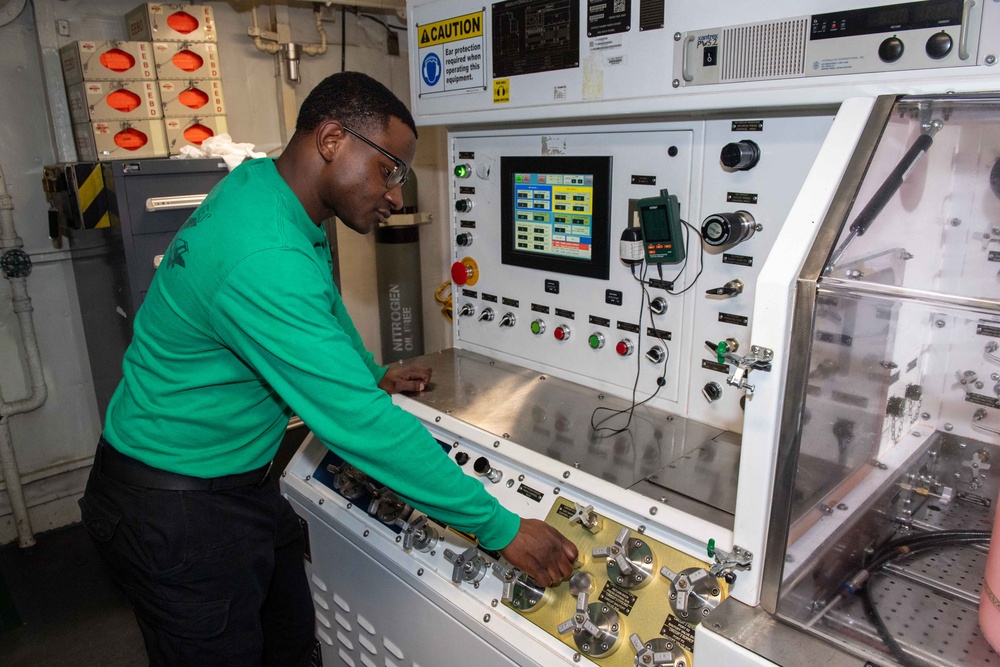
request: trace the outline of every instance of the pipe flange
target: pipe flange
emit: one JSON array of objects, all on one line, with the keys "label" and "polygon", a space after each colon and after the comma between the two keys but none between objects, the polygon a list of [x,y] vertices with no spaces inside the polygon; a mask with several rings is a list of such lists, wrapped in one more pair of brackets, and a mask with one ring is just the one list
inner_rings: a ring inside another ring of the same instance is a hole
[{"label": "pipe flange", "polygon": [[27,253],[20,249],[11,249],[4,253],[0,261],[0,266],[6,278],[24,278],[30,275],[32,266],[30,257]]}]

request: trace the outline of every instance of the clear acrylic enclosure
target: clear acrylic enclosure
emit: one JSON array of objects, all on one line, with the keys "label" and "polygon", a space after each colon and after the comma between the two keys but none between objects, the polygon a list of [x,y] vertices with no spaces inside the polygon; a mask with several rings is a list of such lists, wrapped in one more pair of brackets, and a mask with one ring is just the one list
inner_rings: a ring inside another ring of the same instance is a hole
[{"label": "clear acrylic enclosure", "polygon": [[846,176],[847,215],[824,223],[840,230],[813,251],[814,278],[800,282],[794,330],[801,340],[797,378],[790,377],[785,425],[777,486],[783,489],[778,515],[783,526],[776,612],[785,620],[879,665],[1000,665],[979,627],[979,605],[1000,478],[1000,223],[1000,95],[901,98],[895,101],[864,165]]}]

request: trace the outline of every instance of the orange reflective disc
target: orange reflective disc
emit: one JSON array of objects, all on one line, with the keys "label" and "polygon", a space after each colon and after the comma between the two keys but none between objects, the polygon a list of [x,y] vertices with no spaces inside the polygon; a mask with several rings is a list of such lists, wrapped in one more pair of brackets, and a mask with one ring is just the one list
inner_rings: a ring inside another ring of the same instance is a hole
[{"label": "orange reflective disc", "polygon": [[178,97],[178,101],[185,106],[192,109],[197,109],[208,103],[210,97],[206,93],[196,88],[188,88],[180,93]]},{"label": "orange reflective disc", "polygon": [[119,89],[112,92],[106,98],[107,104],[112,108],[118,111],[125,113],[129,112],[139,107],[142,102],[141,98],[133,92]]},{"label": "orange reflective disc", "polygon": [[215,136],[211,129],[197,122],[196,124],[188,128],[184,132],[184,137],[187,142],[196,145],[200,145],[206,139]]},{"label": "orange reflective disc", "polygon": [[175,54],[171,60],[175,67],[187,72],[194,72],[203,65],[204,61],[199,55],[189,50],[185,49]]},{"label": "orange reflective disc", "polygon": [[173,30],[182,34],[187,34],[199,28],[199,22],[195,17],[183,11],[180,11],[167,16],[167,25]]},{"label": "orange reflective disc", "polygon": [[148,141],[148,137],[140,131],[133,128],[128,128],[118,133],[114,136],[114,141],[117,146],[132,151],[137,150],[145,145]]},{"label": "orange reflective disc", "polygon": [[99,60],[104,67],[115,72],[124,72],[132,68],[135,64],[135,58],[128,53],[120,49],[115,48],[101,54]]}]

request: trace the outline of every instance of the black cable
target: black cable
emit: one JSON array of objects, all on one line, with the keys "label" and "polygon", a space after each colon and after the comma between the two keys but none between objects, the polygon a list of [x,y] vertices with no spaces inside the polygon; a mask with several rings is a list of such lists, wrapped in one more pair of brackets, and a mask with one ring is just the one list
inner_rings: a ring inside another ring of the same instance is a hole
[{"label": "black cable", "polygon": [[[635,276],[635,265],[631,267],[632,276],[639,282],[643,292],[640,301],[639,327],[637,346],[636,373],[631,396],[631,405],[627,408],[618,410],[602,407],[595,408],[591,416],[591,429],[598,434],[602,434],[606,437],[618,434],[628,430],[634,415],[635,408],[644,405],[654,398],[666,383],[665,379],[667,366],[669,359],[669,348],[664,347],[663,371],[656,382],[657,386],[653,393],[641,401],[636,402],[636,395],[639,378],[641,374],[641,358],[643,313],[649,302],[649,294],[646,288],[645,273],[648,269],[648,264],[643,264],[643,271],[639,276]],[[628,412],[628,419],[623,427],[616,429],[601,426],[615,417]],[[599,411],[607,411],[611,413],[606,417],[595,423],[595,419]],[[652,321],[652,310],[649,315]]]},{"label": "black cable", "polygon": [[689,253],[690,238],[692,233],[699,239],[699,268],[697,273],[688,286],[677,292],[670,290],[667,292],[673,295],[681,295],[692,288],[700,277],[704,269],[704,244],[700,232],[686,221],[682,219],[681,221],[688,232],[685,241],[685,264],[678,273],[677,278],[679,278],[683,270],[687,268],[687,264]]},{"label": "black cable", "polygon": [[365,13],[360,13],[355,7],[353,10],[358,17],[367,18],[380,24],[389,32],[393,32],[394,30],[401,31],[407,31],[407,26],[398,26],[389,24],[375,16]]}]

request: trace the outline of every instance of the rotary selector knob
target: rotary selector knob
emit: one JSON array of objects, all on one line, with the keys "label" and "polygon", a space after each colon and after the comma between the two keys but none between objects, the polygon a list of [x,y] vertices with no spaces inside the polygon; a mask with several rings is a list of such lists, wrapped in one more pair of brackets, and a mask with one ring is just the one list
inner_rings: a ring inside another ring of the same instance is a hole
[{"label": "rotary selector knob", "polygon": [[652,312],[657,315],[661,315],[667,312],[668,308],[668,304],[665,298],[660,296],[653,299],[649,302],[649,307]]},{"label": "rotary selector knob", "polygon": [[492,568],[494,575],[502,581],[503,586],[501,599],[519,611],[525,613],[529,613],[537,609],[544,603],[546,596],[546,589],[535,584],[527,575],[516,568],[497,563]]},{"label": "rotary selector knob", "polygon": [[737,278],[729,281],[720,287],[707,290],[705,294],[712,296],[719,296],[727,298],[735,297],[743,292],[744,286],[743,282]]},{"label": "rotary selector knob", "polygon": [[489,461],[486,457],[478,457],[473,465],[474,472],[479,475],[485,477],[495,484],[502,480],[503,475],[502,471],[492,467]]},{"label": "rotary selector knob", "polygon": [[471,303],[464,303],[459,310],[459,317],[467,317],[475,315],[476,311],[476,306]]},{"label": "rotary selector knob", "polygon": [[574,615],[556,627],[560,635],[573,631],[574,642],[582,654],[595,658],[603,658],[615,652],[621,641],[619,614],[615,609],[601,602],[588,603],[588,592],[582,591],[576,594],[577,605]]},{"label": "rotary selector knob", "polygon": [[710,614],[713,609],[721,603],[721,588],[716,578],[706,569],[694,567],[685,569],[678,573],[665,566],[660,569],[660,574],[671,582],[670,593],[670,603],[675,615],[691,624],[697,624]]},{"label": "rotary selector knob", "polygon": [[902,56],[904,52],[904,43],[898,38],[894,36],[882,41],[878,49],[878,53],[879,57],[883,62],[890,63],[898,61]]},{"label": "rotary selector knob", "polygon": [[594,510],[592,505],[583,506],[578,503],[574,502],[575,512],[568,520],[569,523],[578,523],[591,533],[599,533],[603,526],[603,522],[600,516]]},{"label": "rotary selector knob", "polygon": [[953,47],[953,41],[950,35],[946,32],[942,31],[931,36],[928,40],[925,47],[926,52],[929,57],[936,60],[946,57],[951,51]]},{"label": "rotary selector knob", "polygon": [[561,324],[556,327],[553,332],[553,336],[560,341],[564,341],[569,339],[571,335],[571,329],[566,325]]},{"label": "rotary selector knob", "polygon": [[646,359],[653,363],[659,363],[663,361],[665,357],[664,349],[660,345],[655,345],[650,347],[645,354]]},{"label": "rotary selector knob", "polygon": [[511,312],[508,312],[504,314],[499,322],[499,327],[513,327],[516,323],[517,318],[515,314]]},{"label": "rotary selector knob", "polygon": [[706,383],[702,389],[702,394],[709,403],[713,403],[721,398],[723,391],[721,386],[716,382],[713,381]]},{"label": "rotary selector knob", "polygon": [[762,230],[762,225],[756,222],[752,214],[743,210],[713,214],[706,217],[702,224],[701,231],[704,242],[710,246],[716,247],[728,245],[735,245],[751,238],[755,232]]},{"label": "rotary selector knob", "polygon": [[463,247],[467,247],[473,245],[473,235],[469,232],[463,232],[456,235],[456,245]]},{"label": "rotary selector knob", "polygon": [[444,554],[446,560],[453,564],[452,581],[456,583],[468,582],[477,585],[485,575],[487,568],[486,561],[479,555],[476,547],[470,547],[460,554],[454,552],[450,549],[445,549]]},{"label": "rotary selector knob", "polygon": [[629,589],[641,587],[650,581],[650,576],[655,568],[655,557],[649,545],[639,538],[631,537],[629,528],[622,528],[612,545],[594,548],[593,553],[594,558],[607,558],[607,571],[609,579],[621,587]]},{"label": "rotary selector knob", "polygon": [[483,310],[479,317],[478,320],[479,321],[491,322],[494,318],[495,314],[492,308],[488,307]]},{"label": "rotary selector knob", "polygon": [[414,548],[421,552],[427,552],[435,548],[439,540],[439,535],[436,528],[428,524],[428,516],[415,513],[415,519],[411,513],[411,519],[407,520],[402,518],[396,520],[395,525],[401,527],[403,532],[402,545],[405,551],[410,551]]},{"label": "rotary selector knob", "polygon": [[751,169],[758,164],[761,154],[759,146],[753,140],[742,140],[726,144],[722,149],[720,156],[720,160],[722,164],[727,170],[734,171],[746,171]]},{"label": "rotary selector knob", "polygon": [[681,647],[674,642],[664,637],[657,637],[643,643],[638,634],[633,633],[629,639],[635,653],[634,667],[687,667],[687,659]]},{"label": "rotary selector knob", "polygon": [[471,199],[467,198],[456,200],[455,205],[455,210],[459,212],[464,213],[471,211],[474,207],[474,203]]}]

